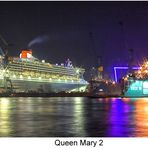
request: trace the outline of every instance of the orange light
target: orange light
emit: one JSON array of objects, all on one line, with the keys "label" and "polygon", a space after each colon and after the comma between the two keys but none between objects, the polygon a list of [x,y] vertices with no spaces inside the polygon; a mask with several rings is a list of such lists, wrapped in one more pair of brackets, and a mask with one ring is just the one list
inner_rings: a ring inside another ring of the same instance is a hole
[{"label": "orange light", "polygon": [[127,81],[127,77],[126,78],[125,76],[124,81]]},{"label": "orange light", "polygon": [[108,81],[104,82],[107,84],[108,84]]},{"label": "orange light", "polygon": [[32,51],[30,50],[22,50],[21,55],[20,53],[20,58],[30,58],[27,56],[29,55],[27,54],[32,55]]}]

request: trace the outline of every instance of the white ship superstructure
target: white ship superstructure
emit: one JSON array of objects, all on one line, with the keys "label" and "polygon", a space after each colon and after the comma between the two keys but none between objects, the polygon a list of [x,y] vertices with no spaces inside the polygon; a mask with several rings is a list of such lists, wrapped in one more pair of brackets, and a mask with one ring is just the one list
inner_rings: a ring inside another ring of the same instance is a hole
[{"label": "white ship superstructure", "polygon": [[43,60],[41,61],[37,59],[32,56],[32,51],[30,50],[23,50],[20,55],[20,57],[10,57],[6,60],[4,60],[2,56],[1,58],[0,77],[0,84],[1,90],[5,90],[15,92],[40,92],[44,93],[57,92],[62,92],[81,91],[85,91],[86,88],[88,84],[83,78],[83,75],[85,71],[83,68],[75,67],[73,67],[70,60],[67,61],[66,65],[62,64],[61,65],[53,64],[48,63]]}]

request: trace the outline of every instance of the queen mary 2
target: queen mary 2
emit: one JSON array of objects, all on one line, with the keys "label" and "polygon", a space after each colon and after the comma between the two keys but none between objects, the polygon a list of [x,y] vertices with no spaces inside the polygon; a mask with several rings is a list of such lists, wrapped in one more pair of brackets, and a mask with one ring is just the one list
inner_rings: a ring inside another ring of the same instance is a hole
[{"label": "queen mary 2", "polygon": [[70,92],[77,91],[85,91],[86,88],[88,84],[88,82],[84,80],[83,75],[85,71],[83,68],[75,67],[72,66],[72,62],[68,59],[65,64],[52,64],[48,63],[43,60],[41,61],[33,56],[32,55],[32,51],[28,49],[26,49],[21,51],[20,56],[21,57],[9,57],[7,58],[3,56],[0,57],[0,85],[1,91],[9,91],[17,93],[21,92],[25,92],[25,93],[29,92],[46,93]]}]

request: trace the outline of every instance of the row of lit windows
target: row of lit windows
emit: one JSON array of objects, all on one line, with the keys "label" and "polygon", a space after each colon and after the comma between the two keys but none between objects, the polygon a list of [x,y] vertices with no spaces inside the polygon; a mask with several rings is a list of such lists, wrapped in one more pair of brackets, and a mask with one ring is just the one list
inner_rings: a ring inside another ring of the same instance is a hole
[{"label": "row of lit windows", "polygon": [[11,72],[9,73],[10,77],[17,78],[27,78],[31,79],[32,78],[47,79],[62,80],[70,80],[79,81],[79,78],[71,76],[63,76],[65,75],[61,76],[59,75],[43,74],[35,73],[31,72],[33,73],[25,72],[21,73],[17,72]]},{"label": "row of lit windows", "polygon": [[77,74],[74,70],[72,71],[66,69],[64,70],[52,68],[48,68],[48,70],[46,67],[46,69],[42,67],[34,67],[30,66],[32,67],[28,66],[22,67],[19,65],[14,65],[10,64],[12,65],[8,65],[8,69],[9,67],[12,71],[14,69],[15,70],[19,70],[20,71],[21,70],[22,71],[26,69],[27,70],[41,71],[44,72],[59,73],[67,75],[77,75]]}]

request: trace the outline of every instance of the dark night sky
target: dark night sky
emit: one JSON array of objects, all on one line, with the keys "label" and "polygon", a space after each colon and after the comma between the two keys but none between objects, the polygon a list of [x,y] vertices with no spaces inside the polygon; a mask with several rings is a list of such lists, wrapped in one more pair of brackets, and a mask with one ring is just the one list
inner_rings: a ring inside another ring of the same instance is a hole
[{"label": "dark night sky", "polygon": [[[31,45],[31,49],[33,50],[33,55],[41,59],[45,59],[51,63],[59,63],[64,62],[68,57],[72,60],[74,65],[81,66],[88,69],[95,64],[94,59],[98,56],[102,56],[105,71],[109,71],[114,65],[127,64],[128,56],[128,48],[134,48],[135,62],[140,62],[142,58],[147,57],[148,53],[148,2],[0,2],[0,33],[9,43],[13,43],[15,45],[9,49],[9,54],[17,56],[20,52],[19,48],[28,48],[28,44],[34,43],[30,41],[39,41]],[[93,34],[93,39],[94,43],[92,43],[89,34],[91,31]],[[96,55],[92,49],[93,45],[97,53]],[[124,25],[120,25],[119,21],[122,21]]]}]

